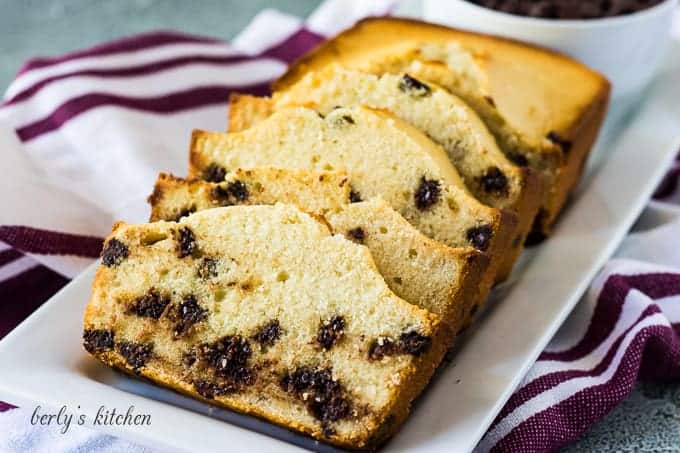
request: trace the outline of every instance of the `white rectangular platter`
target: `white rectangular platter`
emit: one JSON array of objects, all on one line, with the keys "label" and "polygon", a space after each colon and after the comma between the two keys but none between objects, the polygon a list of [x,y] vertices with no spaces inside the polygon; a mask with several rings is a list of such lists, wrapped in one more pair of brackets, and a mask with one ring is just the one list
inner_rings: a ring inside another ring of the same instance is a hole
[{"label": "white rectangular platter", "polygon": [[[395,438],[385,447],[385,451],[464,452],[472,450],[525,374],[584,292],[596,272],[612,254],[642,209],[680,145],[680,48],[675,47],[661,76],[632,117],[609,130],[599,145],[594,162],[550,239],[527,254],[511,283],[495,293],[496,301],[467,336],[459,344],[451,365],[444,368],[419,400],[410,418]],[[135,405],[135,413],[151,414],[151,426],[104,426],[100,428],[117,435],[168,451],[294,451],[299,449],[328,450],[332,448],[259,420],[219,409],[117,373],[90,358],[81,347],[82,313],[88,300],[95,267],[91,268],[56,295],[0,342],[0,396],[6,401],[23,406],[62,407],[93,416],[101,405],[121,411]]]}]

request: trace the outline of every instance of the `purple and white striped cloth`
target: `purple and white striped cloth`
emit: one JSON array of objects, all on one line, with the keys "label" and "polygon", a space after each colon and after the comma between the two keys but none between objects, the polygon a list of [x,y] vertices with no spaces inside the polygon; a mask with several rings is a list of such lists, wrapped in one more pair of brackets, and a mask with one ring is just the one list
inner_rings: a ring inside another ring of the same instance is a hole
[{"label": "purple and white striped cloth", "polygon": [[[0,227],[0,338],[97,257],[104,237],[114,221],[145,222],[148,213],[145,199],[159,170],[186,173],[186,149],[191,129],[225,130],[227,99],[231,91],[266,94],[269,81],[282,74],[287,64],[322,40],[364,16],[389,14],[394,2],[388,0],[372,2],[328,0],[305,21],[266,9],[231,43],[172,32],[154,32],[123,39],[55,58],[37,58],[26,63],[8,89],[0,110],[0,145],[2,160]],[[680,156],[646,212],[646,230],[630,233],[616,256],[601,272],[580,304],[538,360],[478,446],[478,451],[549,451],[573,441],[628,395],[636,379],[680,379]],[[0,426],[13,444],[0,442],[0,449],[11,450],[36,432],[23,418],[18,423],[11,405],[0,403]]]}]

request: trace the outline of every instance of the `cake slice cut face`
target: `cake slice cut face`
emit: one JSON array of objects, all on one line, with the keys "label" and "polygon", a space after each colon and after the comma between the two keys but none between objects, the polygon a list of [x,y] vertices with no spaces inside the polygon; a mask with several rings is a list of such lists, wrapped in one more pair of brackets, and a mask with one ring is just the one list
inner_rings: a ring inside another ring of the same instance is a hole
[{"label": "cake slice cut face", "polygon": [[[225,204],[272,204],[279,202],[294,204],[303,210],[324,217],[332,232],[368,247],[379,271],[392,291],[403,299],[438,315],[449,328],[448,343],[452,342],[454,336],[463,326],[464,316],[476,309],[480,279],[488,269],[488,257],[471,247],[452,248],[428,238],[417,230],[380,198],[350,204],[347,177],[342,173],[267,168],[239,169],[227,174],[224,183],[213,183],[197,180],[193,181],[160,174],[150,201],[152,210],[151,221],[173,220],[183,213],[210,209]],[[248,195],[236,200],[220,196],[236,184]]]},{"label": "cake slice cut face", "polygon": [[314,110],[301,107],[292,107],[278,110],[266,120],[242,132],[229,134],[195,131],[192,138],[189,176],[208,180],[221,177],[230,169],[269,166],[284,168],[298,168],[319,171],[343,171],[349,176],[351,202],[379,196],[425,235],[451,247],[473,247],[490,255],[490,268],[480,285],[480,301],[484,299],[512,248],[517,222],[515,214],[483,205],[467,192],[463,183],[443,150],[414,128],[388,113],[364,107],[334,109],[323,118]]},{"label": "cake slice cut face", "polygon": [[440,85],[463,99],[481,116],[508,156],[521,165],[527,165],[542,172],[548,179],[550,190],[546,191],[541,212],[537,220],[537,232],[547,233],[580,175],[584,162],[602,124],[608,105],[610,85],[602,75],[567,57],[550,50],[511,40],[410,20],[391,18],[373,18],[364,20],[321,45],[292,65],[287,73],[274,84],[275,91],[285,91],[308,74],[333,64],[340,64],[345,67],[376,72],[408,73],[419,79]]},{"label": "cake slice cut face", "polygon": [[532,226],[542,200],[542,181],[539,174],[533,170],[520,167],[511,162],[498,147],[495,139],[475,112],[462,101],[445,90],[404,73],[399,75],[385,74],[381,76],[331,65],[319,71],[310,73],[284,91],[275,93],[270,101],[260,100],[251,96],[233,96],[230,110],[230,129],[247,126],[255,121],[266,111],[264,107],[267,102],[271,103],[270,112],[291,104],[308,104],[325,114],[337,105],[348,106],[363,105],[387,110],[419,130],[442,147],[474,196],[484,204],[500,209],[506,209],[517,213],[519,221],[515,248],[507,253],[502,271],[506,276],[510,271]]},{"label": "cake slice cut face", "polygon": [[86,350],[105,363],[209,402],[259,417],[344,447],[361,448],[381,443],[405,419],[411,401],[421,391],[441,359],[444,350],[438,347],[439,317],[402,300],[391,292],[375,267],[368,249],[330,232],[325,225],[291,205],[238,206],[208,210],[184,218],[179,222],[159,222],[141,225],[117,224],[104,246],[102,262],[96,274],[92,296],[85,313],[83,341]]}]

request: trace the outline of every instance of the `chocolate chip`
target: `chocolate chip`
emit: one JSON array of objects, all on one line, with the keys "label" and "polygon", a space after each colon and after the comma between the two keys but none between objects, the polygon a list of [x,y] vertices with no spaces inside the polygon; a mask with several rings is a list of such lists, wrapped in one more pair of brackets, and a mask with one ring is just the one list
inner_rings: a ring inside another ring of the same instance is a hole
[{"label": "chocolate chip", "polygon": [[429,350],[431,343],[431,338],[420,334],[416,331],[409,331],[400,335],[399,342],[399,348],[401,352],[418,357],[423,353]]},{"label": "chocolate chip", "polygon": [[365,239],[365,234],[364,230],[360,227],[358,227],[348,230],[347,234],[349,238],[359,243],[363,243]]},{"label": "chocolate chip", "polygon": [[228,184],[227,189],[230,194],[239,202],[243,202],[247,200],[249,196],[249,192],[247,187],[244,182],[238,181],[233,181]]},{"label": "chocolate chip", "polygon": [[189,206],[191,207],[186,207],[182,209],[173,217],[167,220],[175,221],[179,221],[180,219],[189,215],[195,212],[196,212],[196,206]]},{"label": "chocolate chip", "polygon": [[334,117],[333,120],[333,125],[337,126],[341,126],[351,124],[351,125],[355,124],[355,122],[351,115],[341,115],[340,116]]},{"label": "chocolate chip", "polygon": [[355,189],[351,189],[349,194],[350,202],[353,203],[361,202],[362,200],[361,196],[359,192],[354,190]]},{"label": "chocolate chip", "polygon": [[343,316],[334,316],[328,320],[322,321],[319,328],[316,340],[322,347],[325,350],[329,350],[341,340],[344,335],[345,322]]},{"label": "chocolate chip", "polygon": [[182,364],[187,368],[191,368],[195,363],[197,359],[195,351],[192,350],[187,352],[182,355]]},{"label": "chocolate chip", "polygon": [[190,228],[183,226],[178,231],[178,256],[182,258],[193,255],[198,250],[194,234]]},{"label": "chocolate chip", "polygon": [[293,394],[304,402],[310,414],[323,423],[336,422],[349,417],[351,413],[351,402],[344,386],[339,380],[333,378],[331,368],[325,368],[299,367],[290,374],[285,374],[280,383],[284,391]]},{"label": "chocolate chip", "polygon": [[176,337],[181,337],[187,334],[191,328],[197,323],[207,318],[208,310],[200,306],[195,296],[190,294],[184,297],[182,302],[171,311],[168,318],[174,323],[173,332]]},{"label": "chocolate chip", "polygon": [[170,302],[170,298],[166,296],[160,295],[156,290],[150,290],[144,295],[135,299],[133,303],[127,308],[127,313],[136,315],[142,317],[146,317],[154,319],[159,319],[166,307]]},{"label": "chocolate chip", "polygon": [[112,239],[108,240],[104,247],[101,255],[102,259],[102,263],[106,266],[111,267],[118,265],[129,256],[129,249],[124,243],[113,237]]},{"label": "chocolate chip", "polygon": [[482,225],[477,227],[471,228],[467,231],[467,240],[476,248],[481,251],[485,251],[488,249],[492,236],[492,228],[488,225]]},{"label": "chocolate chip", "polygon": [[217,259],[207,257],[202,259],[198,265],[197,272],[198,277],[202,279],[207,280],[213,278],[217,276]]},{"label": "chocolate chip", "polygon": [[407,93],[415,97],[423,97],[428,96],[431,92],[430,87],[424,83],[414,78],[407,74],[404,74],[400,80],[398,86],[399,90],[403,92]]},{"label": "chocolate chip", "polygon": [[228,206],[233,204],[230,198],[231,198],[228,190],[224,185],[220,184],[213,188],[211,192],[211,197],[215,202],[221,206]]},{"label": "chocolate chip", "polygon": [[481,178],[481,182],[483,190],[488,193],[493,193],[499,195],[507,195],[508,191],[508,180],[505,174],[497,167],[490,167]]},{"label": "chocolate chip", "polygon": [[420,184],[414,195],[416,207],[421,210],[426,210],[439,201],[441,192],[440,182],[435,180],[428,180],[423,176],[421,179]]},{"label": "chocolate chip", "polygon": [[370,360],[380,360],[384,357],[394,355],[397,350],[397,348],[394,341],[386,337],[382,337],[378,339],[373,341],[369,347],[368,356]]},{"label": "chocolate chip", "polygon": [[212,198],[222,206],[226,206],[247,201],[249,195],[249,191],[245,183],[238,181],[233,181],[226,184],[222,184],[214,188],[211,193]]},{"label": "chocolate chip", "polygon": [[508,155],[509,160],[510,160],[514,163],[519,166],[527,166],[529,163],[528,159],[524,155],[517,153],[512,153]]},{"label": "chocolate chip", "polygon": [[137,370],[144,366],[153,355],[153,344],[149,343],[139,343],[123,341],[116,345],[118,351],[130,366],[135,370]]},{"label": "chocolate chip", "polygon": [[86,351],[93,353],[100,352],[113,349],[114,343],[114,333],[112,330],[98,329],[86,329],[83,333],[83,345]]},{"label": "chocolate chip", "polygon": [[431,348],[431,338],[422,335],[416,331],[403,332],[397,341],[387,337],[382,337],[373,341],[369,347],[368,356],[369,360],[380,360],[387,356],[392,356],[400,354],[409,354],[417,357]]},{"label": "chocolate chip", "polygon": [[581,1],[571,0],[537,0],[529,1],[507,0],[468,0],[472,3],[488,8],[511,14],[533,17],[539,17],[549,19],[590,19],[630,14],[659,4],[662,0],[585,0]]},{"label": "chocolate chip", "polygon": [[193,383],[195,389],[198,394],[205,398],[209,399],[213,399],[217,396],[221,396],[231,392],[236,389],[229,386],[203,380],[198,380]]},{"label": "chocolate chip", "polygon": [[281,334],[281,329],[280,324],[278,320],[273,320],[260,327],[257,331],[251,338],[260,344],[263,351],[268,347],[274,345],[276,341],[280,338]]},{"label": "chocolate chip", "polygon": [[491,106],[494,107],[496,107],[496,104],[493,98],[489,96],[484,96],[485,101]]},{"label": "chocolate chip", "polygon": [[559,146],[566,155],[569,152],[572,146],[572,142],[564,139],[556,132],[552,131],[547,134],[548,140],[555,144]]},{"label": "chocolate chip", "polygon": [[218,165],[212,162],[203,172],[202,178],[206,181],[211,182],[223,182],[227,171],[225,168]]},{"label": "chocolate chip", "polygon": [[250,343],[239,335],[230,335],[221,338],[214,342],[201,344],[198,349],[200,361],[212,369],[216,375],[226,380],[231,385],[237,388],[247,385],[251,385],[254,381],[254,375],[252,369],[248,366],[248,362],[252,354]]},{"label": "chocolate chip", "polygon": [[328,438],[333,436],[336,434],[336,430],[331,426],[330,427],[327,423],[323,423],[325,424],[322,424],[322,432],[324,436]]}]

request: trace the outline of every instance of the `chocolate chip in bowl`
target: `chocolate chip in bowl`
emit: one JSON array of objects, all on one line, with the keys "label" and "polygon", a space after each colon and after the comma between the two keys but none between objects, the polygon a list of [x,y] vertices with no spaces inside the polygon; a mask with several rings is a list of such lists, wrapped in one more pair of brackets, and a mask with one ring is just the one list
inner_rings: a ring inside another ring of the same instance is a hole
[{"label": "chocolate chip in bowl", "polygon": [[670,28],[673,14],[678,4],[676,0],[478,0],[423,0],[423,16],[425,20],[459,28],[510,38],[545,47],[568,55],[606,76],[612,85],[612,98],[614,102],[620,99],[620,109],[614,104],[612,110],[616,110],[621,117],[631,107],[656,74],[670,41]]},{"label": "chocolate chip in bowl", "polygon": [[658,5],[663,0],[537,0],[467,0],[471,3],[484,7],[511,14],[532,17],[537,17],[551,19],[591,19],[618,16],[630,14]]}]

